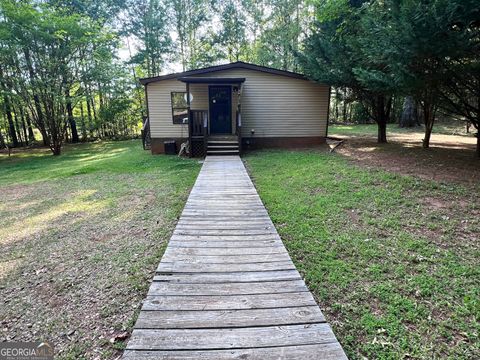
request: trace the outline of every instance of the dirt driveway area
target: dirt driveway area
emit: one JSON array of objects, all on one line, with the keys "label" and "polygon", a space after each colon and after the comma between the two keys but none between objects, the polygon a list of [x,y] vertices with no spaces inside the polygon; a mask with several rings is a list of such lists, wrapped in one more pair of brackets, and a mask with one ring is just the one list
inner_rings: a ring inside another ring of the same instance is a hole
[{"label": "dirt driveway area", "polygon": [[422,149],[423,132],[419,131],[406,132],[402,131],[391,131],[387,134],[389,143],[385,144],[377,144],[375,135],[362,133],[354,134],[355,128],[348,134],[334,127],[329,131],[329,135],[345,139],[345,143],[339,147],[335,151],[366,167],[379,168],[400,173],[406,175],[414,175],[424,179],[459,183],[470,185],[478,185],[480,178],[480,159],[475,158],[475,149],[476,139],[472,136],[433,134],[431,140],[430,149]]}]

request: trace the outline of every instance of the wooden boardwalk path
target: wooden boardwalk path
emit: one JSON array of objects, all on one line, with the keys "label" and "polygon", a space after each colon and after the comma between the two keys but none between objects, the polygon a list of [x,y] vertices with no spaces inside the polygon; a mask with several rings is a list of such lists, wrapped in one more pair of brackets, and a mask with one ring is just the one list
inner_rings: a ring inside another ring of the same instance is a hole
[{"label": "wooden boardwalk path", "polygon": [[196,360],[253,359],[266,360],[289,359],[307,360],[320,359],[347,359],[342,348],[291,260],[239,157],[235,156],[209,157],[205,161],[157,271],[124,354],[124,359],[183,359]]}]

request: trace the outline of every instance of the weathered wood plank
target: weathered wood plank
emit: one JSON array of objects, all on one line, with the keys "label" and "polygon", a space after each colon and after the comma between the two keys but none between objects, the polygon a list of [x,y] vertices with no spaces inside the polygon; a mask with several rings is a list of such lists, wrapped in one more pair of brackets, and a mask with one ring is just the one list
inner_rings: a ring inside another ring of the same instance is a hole
[{"label": "weathered wood plank", "polygon": [[175,233],[192,232],[190,231],[198,232],[204,234],[207,230],[209,234],[213,231],[219,231],[223,234],[227,233],[225,232],[235,231],[233,232],[240,231],[243,233],[248,233],[253,230],[255,233],[266,234],[264,233],[270,234],[275,232],[273,224],[263,223],[257,223],[231,224],[227,222],[215,224],[191,224],[185,223],[177,224],[176,228]]},{"label": "weathered wood plank", "polygon": [[304,324],[313,324],[325,322],[325,318],[316,304],[315,306],[310,306],[283,308],[257,309],[227,310],[208,310],[194,311],[190,310],[174,311],[141,311],[136,323],[135,328],[140,329],[186,329],[209,328],[228,328],[258,326],[270,326]]},{"label": "weathered wood plank", "polygon": [[232,235],[243,236],[260,235],[277,234],[274,228],[269,229],[247,230],[237,229],[213,230],[203,229],[189,230],[179,229],[174,231],[174,235],[189,235],[193,236],[200,235],[210,235],[215,236]]},{"label": "weathered wood plank", "polygon": [[275,271],[243,272],[217,273],[158,273],[154,277],[153,281],[160,281],[174,283],[202,283],[204,284],[234,282],[238,283],[247,282],[277,281],[282,280],[301,280],[300,276],[296,270],[273,270]]},{"label": "weathered wood plank", "polygon": [[249,240],[243,241],[238,240],[238,241],[233,240],[221,241],[197,240],[178,240],[174,241],[170,241],[168,246],[176,247],[191,248],[233,248],[256,247],[278,247],[285,248],[280,240],[257,240],[253,241]]},{"label": "weathered wood plank", "polygon": [[321,324],[301,325],[293,325],[269,327],[232,328],[228,329],[159,329],[153,330],[135,329],[126,349],[157,350],[204,349],[222,349],[249,348],[273,346],[285,346],[329,343],[337,341],[328,324],[322,322]]},{"label": "weathered wood plank", "polygon": [[289,293],[297,292],[308,291],[303,280],[291,280],[287,281],[258,282],[238,283],[221,283],[217,284],[213,283],[207,286],[204,284],[189,284],[160,282],[153,282],[149,290],[148,295],[227,295],[231,296],[253,294]]},{"label": "weathered wood plank", "polygon": [[195,240],[208,241],[261,241],[270,240],[281,241],[280,237],[276,234],[271,233],[273,234],[244,236],[242,235],[230,235],[226,234],[214,235],[200,235],[202,234],[195,235],[173,234],[170,241],[175,241],[177,240],[182,241],[186,240],[187,241]]},{"label": "weathered wood plank", "polygon": [[252,309],[288,307],[305,306],[316,306],[316,302],[310,292],[295,292],[293,293],[257,294],[256,295],[216,296],[166,296],[160,295],[147,297],[143,304],[142,311],[163,310],[229,310]]},{"label": "weathered wood plank", "polygon": [[287,252],[284,248],[260,247],[236,248],[197,248],[181,248],[167,247],[165,254],[182,255],[207,256],[228,255],[232,256],[239,255],[255,255],[278,254],[282,254]]},{"label": "weathered wood plank", "polygon": [[195,273],[222,272],[261,271],[284,270],[295,269],[293,262],[289,261],[266,262],[254,263],[221,263],[217,264],[203,263],[192,263],[176,262],[170,263],[162,261],[157,268],[157,272],[188,272]]},{"label": "weathered wood plank", "polygon": [[126,350],[124,357],[125,360],[220,360],[348,360],[338,342],[331,342],[333,343],[306,345],[271,347],[265,348],[217,350],[198,350],[176,351],[150,351]]},{"label": "weathered wood plank", "polygon": [[240,220],[237,218],[233,217],[229,219],[224,219],[221,223],[218,219],[202,220],[197,220],[185,218],[182,217],[176,225],[187,225],[191,226],[196,225],[207,227],[213,225],[225,224],[232,225],[239,225],[243,226],[248,225],[273,226],[272,222],[266,218],[256,218],[244,220]]},{"label": "weathered wood plank", "polygon": [[225,263],[233,263],[237,264],[248,263],[269,262],[290,261],[290,256],[286,253],[275,254],[255,255],[209,255],[200,256],[196,255],[195,256],[189,255],[177,255],[169,253],[165,253],[162,259],[163,262],[181,262],[186,264],[205,263],[205,264],[212,263],[218,264]]}]

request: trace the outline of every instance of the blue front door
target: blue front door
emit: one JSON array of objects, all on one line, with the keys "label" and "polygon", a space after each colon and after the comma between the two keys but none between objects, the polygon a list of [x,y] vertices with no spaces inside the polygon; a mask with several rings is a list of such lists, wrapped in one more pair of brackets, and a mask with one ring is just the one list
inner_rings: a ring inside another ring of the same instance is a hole
[{"label": "blue front door", "polygon": [[210,134],[232,134],[231,95],[231,86],[209,86],[209,100],[210,122]]}]

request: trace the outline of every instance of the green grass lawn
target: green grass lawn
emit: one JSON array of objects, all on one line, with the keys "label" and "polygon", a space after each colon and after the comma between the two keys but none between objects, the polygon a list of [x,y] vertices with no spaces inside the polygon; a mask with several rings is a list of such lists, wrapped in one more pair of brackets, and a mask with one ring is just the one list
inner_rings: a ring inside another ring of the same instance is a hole
[{"label": "green grass lawn", "polygon": [[[480,358],[479,325],[480,316],[479,187],[431,181],[356,166],[338,154],[327,154],[319,150],[293,151],[256,151],[244,157],[259,192],[291,255],[350,357],[354,359],[444,358],[459,359]],[[109,342],[113,338],[122,338],[125,331],[130,331],[154,271],[200,167],[196,160],[154,155],[142,150],[139,140],[67,146],[63,156],[53,158],[48,150],[39,149],[16,153],[11,158],[0,154],[0,300],[0,341],[52,340],[61,359],[115,358],[124,345],[123,341]]]},{"label": "green grass lawn", "polygon": [[[375,124],[356,124],[352,125],[330,124],[328,131],[330,136],[376,136],[379,127]],[[459,121],[453,122],[442,122],[438,121],[434,126],[433,130],[433,134],[454,135],[459,135],[473,137],[476,130],[472,126],[468,135],[466,131],[465,123]],[[387,137],[392,134],[408,134],[415,133],[424,134],[424,126],[412,128],[401,128],[396,124],[387,124]]]},{"label": "green grass lawn", "polygon": [[480,209],[479,188],[466,188],[459,185],[429,181],[373,169],[365,169],[355,166],[340,155],[323,153],[318,150],[306,151],[255,151],[244,158],[261,197],[267,208],[298,269],[304,276],[350,359],[480,359],[480,247],[478,242]]},{"label": "green grass lawn", "polygon": [[124,345],[122,341],[110,343],[111,338],[122,338],[122,333],[130,330],[170,234],[200,167],[196,160],[154,155],[142,150],[140,141],[118,142],[86,144],[65,147],[64,156],[52,157],[49,150],[39,149],[17,153],[10,157],[0,154],[0,242],[2,250],[0,254],[0,341],[29,341],[52,340],[61,359],[116,358]]}]

